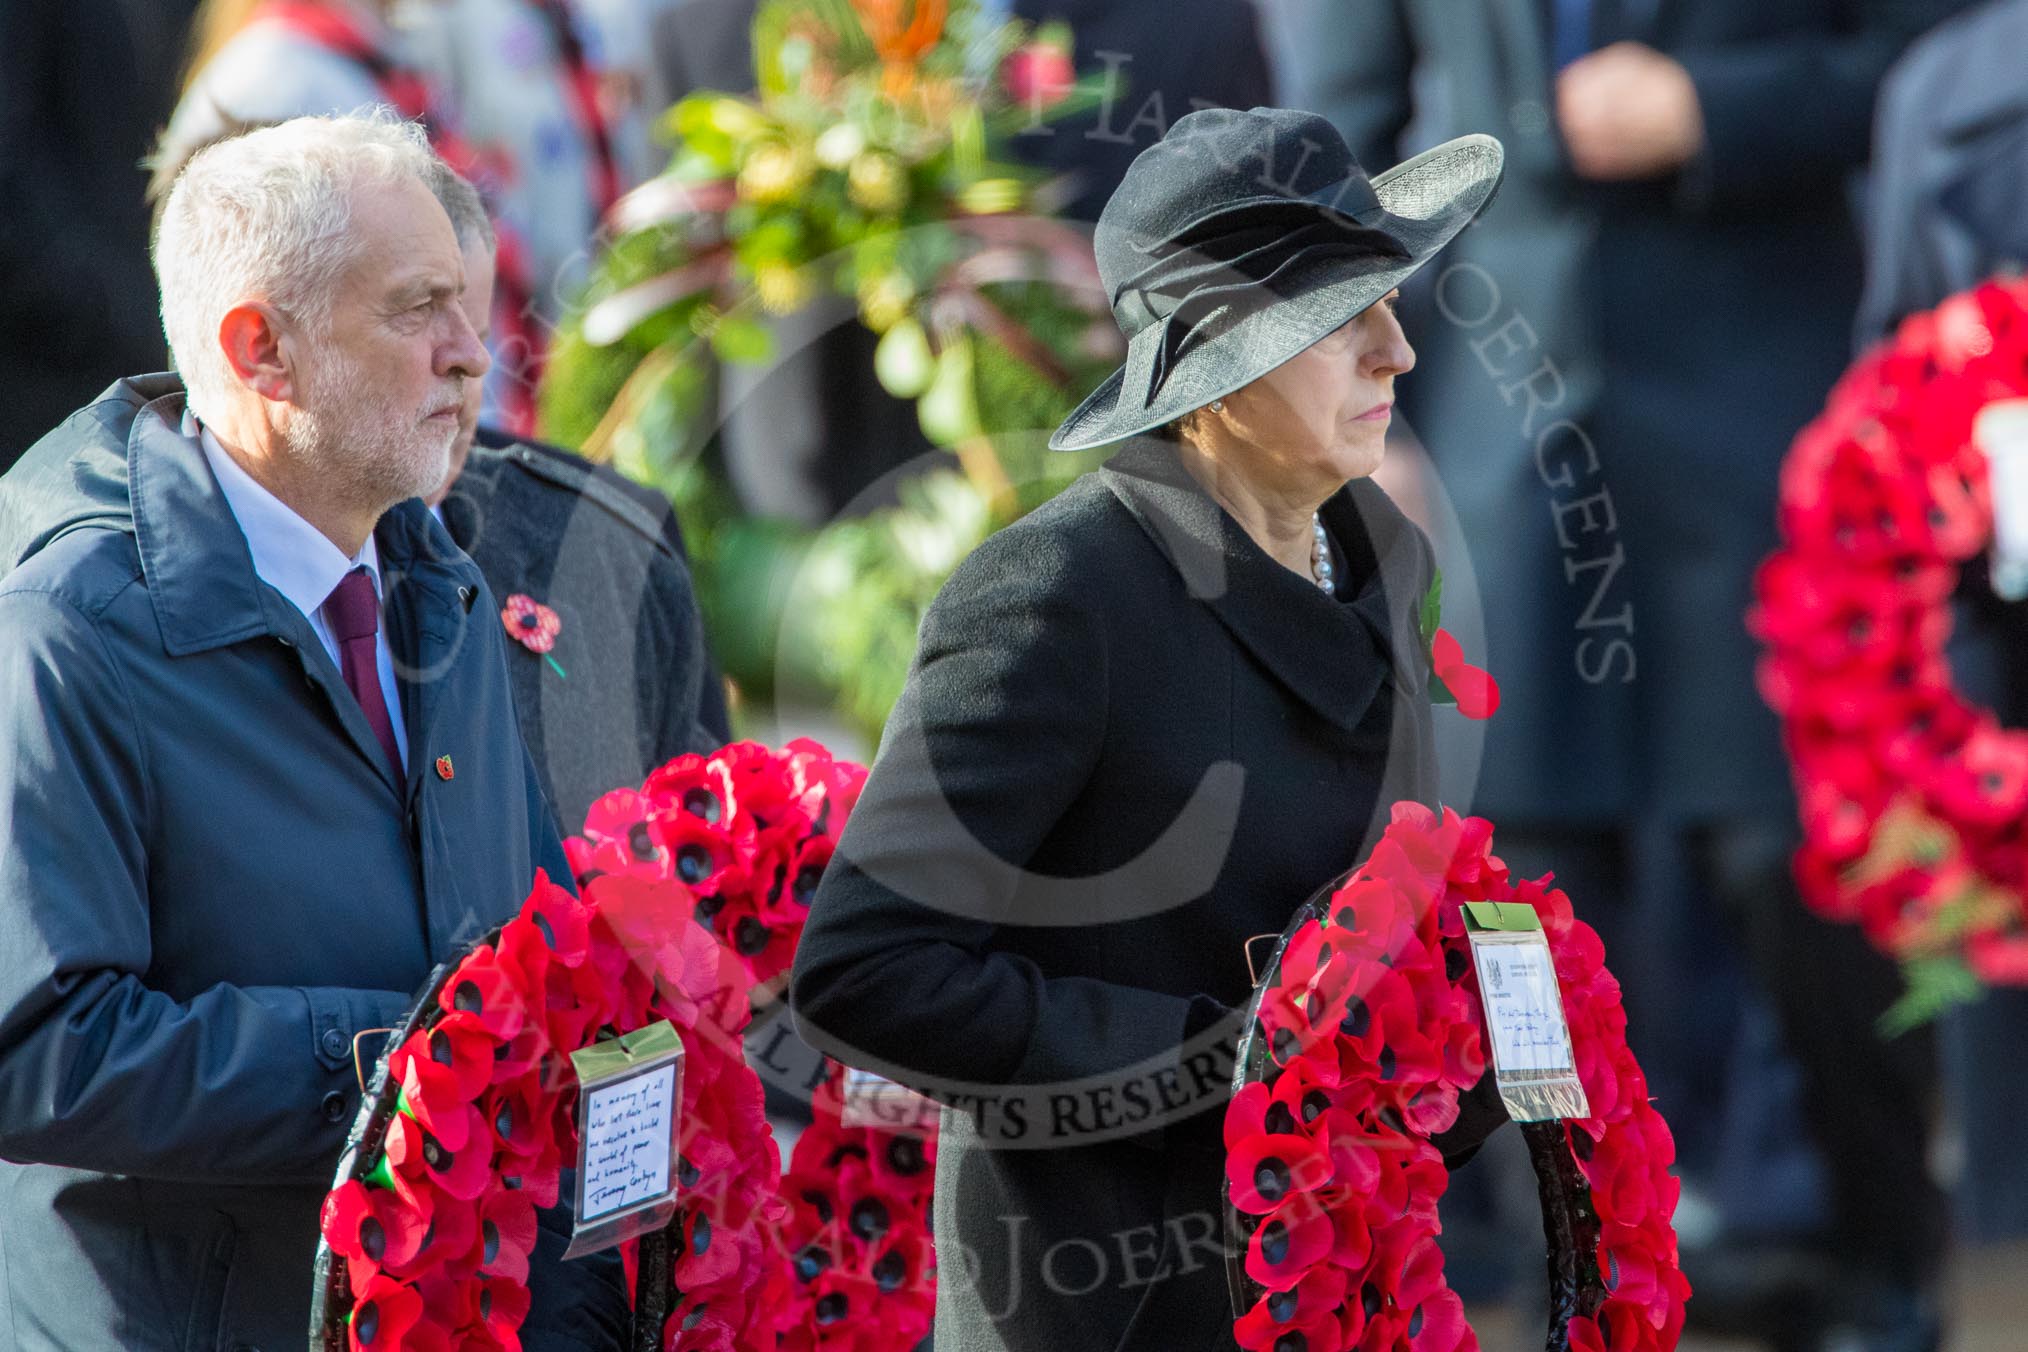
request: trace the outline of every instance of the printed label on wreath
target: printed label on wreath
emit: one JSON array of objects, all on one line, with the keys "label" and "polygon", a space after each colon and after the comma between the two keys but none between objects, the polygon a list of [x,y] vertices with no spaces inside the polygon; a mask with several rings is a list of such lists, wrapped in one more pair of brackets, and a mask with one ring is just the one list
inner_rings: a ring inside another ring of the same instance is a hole
[{"label": "printed label on wreath", "polygon": [[940,1108],[937,1103],[900,1084],[863,1070],[846,1066],[842,1091],[842,1125],[849,1127],[873,1127],[889,1130],[933,1131],[939,1123]]},{"label": "printed label on wreath", "polygon": [[566,1259],[594,1252],[666,1225],[676,1210],[678,1129],[680,1118],[683,1048],[678,1034],[666,1019],[570,1054],[580,1083],[578,1171],[574,1228]]},{"label": "printed label on wreath", "polygon": [[1988,460],[1988,478],[1993,510],[1993,536],[1990,572],[1993,589],[2003,600],[2016,601],[2028,596],[2028,399],[2007,399],[1990,402],[1976,418],[1974,439]]},{"label": "printed label on wreath", "polygon": [[1551,949],[1531,906],[1467,902],[1465,918],[1484,1011],[1488,1050],[1503,1103],[1516,1122],[1590,1117],[1589,1105],[1577,1073],[1570,1032],[1563,1009]]}]

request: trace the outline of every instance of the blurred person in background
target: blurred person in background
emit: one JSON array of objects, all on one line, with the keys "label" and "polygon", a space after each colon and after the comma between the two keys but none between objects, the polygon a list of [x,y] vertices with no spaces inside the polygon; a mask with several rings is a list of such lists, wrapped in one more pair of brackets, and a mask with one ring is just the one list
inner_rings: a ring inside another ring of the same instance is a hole
[{"label": "blurred person in background", "polygon": [[120,372],[159,369],[166,359],[148,256],[148,214],[141,198],[146,176],[140,165],[175,100],[173,69],[193,0],[116,3],[112,0],[7,0],[0,11],[0,262],[0,471],[13,462],[31,443]]},{"label": "blurred person in background", "polygon": [[[1473,808],[1500,823],[1503,858],[1525,875],[1551,870],[1604,933],[1629,988],[1634,1041],[1683,1140],[1686,1168],[1716,1165],[1727,1057],[1739,1056],[1738,982],[1721,914],[1736,925],[1803,1070],[1802,1111],[1829,1167],[1829,1264],[1754,1262],[1736,1283],[1711,1266],[1720,1249],[1686,1255],[1694,1320],[1732,1310],[1787,1352],[1839,1337],[1868,1352],[1925,1352],[1939,1341],[1931,1294],[1943,1240],[1942,1204],[1925,1166],[1926,1052],[1919,1040],[1879,1041],[1872,1022],[1899,987],[1895,972],[1850,930],[1817,922],[1797,900],[1788,866],[1797,820],[1777,728],[1754,688],[1755,650],[1744,626],[1753,569],[1772,546],[1778,463],[1846,364],[1862,269],[1847,181],[1866,158],[1876,84],[1907,42],[1961,5],[1948,0],[1434,0],[1286,0],[1277,7],[1291,101],[1330,117],[1365,163],[1387,163],[1413,122],[1417,139],[1489,131],[1511,148],[1501,206],[1405,299],[1424,364],[1402,407],[1442,476],[1481,574],[1452,569],[1445,600],[1482,611],[1504,708],[1489,725]],[[1766,1085],[1765,1056],[1739,1058]]]},{"label": "blurred person in background", "polygon": [[[686,752],[715,750],[731,740],[722,693],[711,668],[677,522],[667,501],[656,493],[554,446],[513,437],[481,423],[476,382],[468,384],[448,477],[426,498],[456,544],[476,562],[498,600],[516,612],[503,620],[512,639],[543,630],[536,647],[510,644],[508,669],[520,726],[540,779],[566,833],[579,830],[594,799],[611,789],[640,784],[653,769]],[[494,278],[494,235],[477,189],[445,166],[432,186],[457,232],[467,284],[460,304],[482,340],[487,335]],[[539,610],[509,604],[517,595],[553,612],[562,627],[551,634]]]},{"label": "blurred person in background", "polygon": [[391,0],[204,0],[199,8],[186,87],[157,155],[171,168],[233,126],[384,104],[425,124],[438,153],[483,189],[501,239],[491,351],[497,357],[486,387],[488,417],[523,435],[533,429],[533,397],[549,332],[587,274],[600,217],[626,183],[615,154],[607,101],[567,0],[458,0],[407,5]]}]

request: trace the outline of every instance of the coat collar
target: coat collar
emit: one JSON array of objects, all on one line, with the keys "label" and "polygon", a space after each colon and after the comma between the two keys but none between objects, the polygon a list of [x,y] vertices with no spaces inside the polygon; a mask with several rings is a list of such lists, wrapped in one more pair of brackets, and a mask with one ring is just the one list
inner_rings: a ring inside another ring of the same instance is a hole
[{"label": "coat collar", "polygon": [[1269,557],[1184,469],[1171,450],[1157,440],[1130,441],[1099,473],[1183,579],[1188,595],[1206,605],[1270,673],[1316,712],[1347,732],[1357,727],[1385,680],[1412,698],[1427,698],[1415,618],[1429,578],[1414,527],[1371,480],[1354,480],[1320,509],[1327,529],[1348,557],[1349,568],[1335,599]]},{"label": "coat collar", "polygon": [[[180,387],[149,400],[136,414],[128,438],[127,468],[130,505],[142,570],[169,655],[184,656],[271,632],[301,643],[309,634],[307,622],[258,578],[245,538],[197,440],[183,433],[184,394]],[[390,508],[374,531],[382,565],[383,593],[392,602],[402,580],[420,585],[415,618],[423,631],[446,640],[460,632],[467,597],[478,584],[478,570],[459,551],[418,500]]]}]

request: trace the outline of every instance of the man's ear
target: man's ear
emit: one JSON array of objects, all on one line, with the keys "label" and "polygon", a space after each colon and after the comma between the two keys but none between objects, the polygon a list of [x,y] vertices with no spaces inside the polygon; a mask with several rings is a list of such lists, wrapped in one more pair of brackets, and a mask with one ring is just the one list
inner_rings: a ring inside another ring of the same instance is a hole
[{"label": "man's ear", "polygon": [[295,402],[294,342],[286,319],[270,305],[251,301],[230,308],[220,321],[218,340],[228,365],[241,382],[263,398],[273,402]]}]

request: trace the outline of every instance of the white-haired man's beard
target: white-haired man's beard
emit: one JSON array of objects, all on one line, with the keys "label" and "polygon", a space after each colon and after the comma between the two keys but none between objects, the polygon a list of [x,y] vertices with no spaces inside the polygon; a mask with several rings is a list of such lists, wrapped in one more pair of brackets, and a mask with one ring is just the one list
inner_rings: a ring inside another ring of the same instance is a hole
[{"label": "white-haired man's beard", "polygon": [[284,407],[276,429],[298,463],[317,466],[332,482],[345,484],[352,500],[379,513],[399,502],[433,493],[448,473],[452,443],[459,433],[456,418],[428,418],[429,412],[461,400],[461,377],[452,377],[419,407],[400,407],[391,393],[367,380],[358,364],[342,351],[325,348],[306,377],[303,399]]}]

